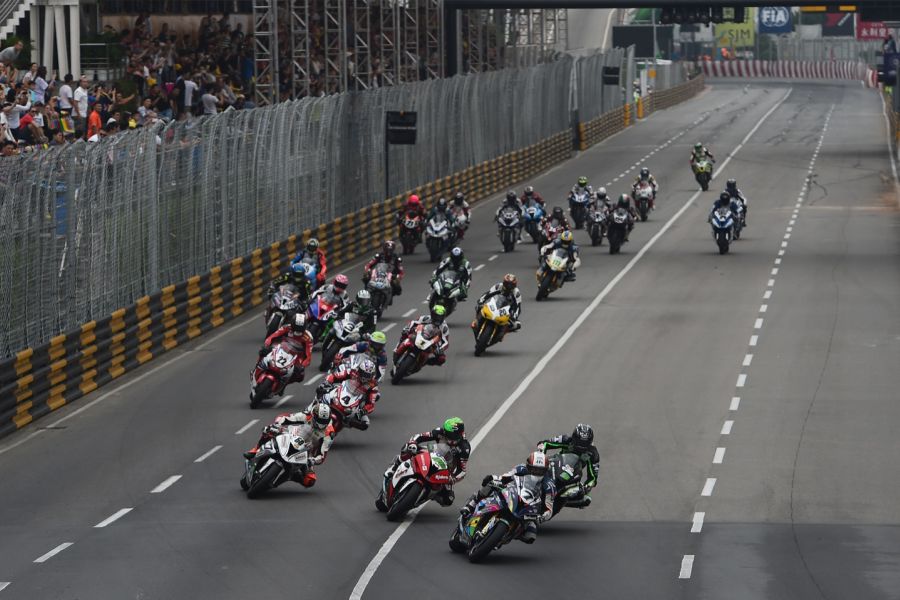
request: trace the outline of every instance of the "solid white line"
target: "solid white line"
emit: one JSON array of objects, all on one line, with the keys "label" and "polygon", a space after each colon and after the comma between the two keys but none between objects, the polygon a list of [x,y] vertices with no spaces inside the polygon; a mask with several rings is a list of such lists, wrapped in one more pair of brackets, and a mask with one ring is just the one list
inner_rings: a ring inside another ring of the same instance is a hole
[{"label": "solid white line", "polygon": [[[470,441],[471,451],[475,450],[512,406],[517,401],[597,307],[655,244],[692,205],[703,192],[699,189],[687,201],[649,240],[588,305],[563,334],[491,416]],[[349,600],[360,600],[368,584],[383,561],[402,534],[414,519],[417,512],[410,512],[411,518],[401,523],[386,541],[368,564],[352,590]],[[721,173],[724,166],[761,126],[770,115],[787,99],[791,92],[791,88],[784,97],[771,108],[743,139],[741,143],[725,160],[713,175],[713,179]]]},{"label": "solid white line", "polygon": [[768,308],[768,305],[766,304],[762,304],[760,307],[759,312],[762,313],[766,313]]},{"label": "solid white line", "polygon": [[738,377],[736,384],[736,387],[740,388],[744,387],[746,382],[747,378],[746,374],[740,374]]},{"label": "solid white line", "polygon": [[743,361],[743,366],[750,366],[751,363],[753,358],[753,354],[746,354]]},{"label": "solid white line", "polygon": [[382,332],[386,332],[396,326],[396,323],[391,323],[381,329]]},{"label": "solid white line", "polygon": [[161,493],[167,489],[176,482],[181,479],[182,475],[173,475],[166,479],[153,489],[150,493]]},{"label": "solid white line", "polygon": [[10,585],[11,582],[0,582],[0,591],[1,591]]},{"label": "solid white line", "polygon": [[878,94],[881,98],[883,107],[883,115],[885,120],[888,151],[893,176],[895,184],[895,192],[900,202],[900,178],[898,178],[898,171],[892,147],[891,138],[891,129],[887,114],[887,106],[883,94]]},{"label": "solid white line", "polygon": [[311,385],[323,377],[324,376],[320,373],[311,378],[311,379],[303,384],[307,386]]},{"label": "solid white line", "polygon": [[734,422],[733,420],[726,420],[723,424],[723,426],[721,430],[721,435],[728,435],[731,433]]},{"label": "solid white line", "polygon": [[94,528],[103,528],[114,522],[123,516],[127,514],[133,510],[133,508],[123,508],[94,526]]},{"label": "solid white line", "polygon": [[290,395],[292,394],[290,394],[283,396],[274,406],[274,408],[278,408],[280,407],[294,396]]},{"label": "solid white line", "polygon": [[61,544],[49,552],[34,560],[33,563],[41,563],[45,562],[57,554],[61,552],[74,544],[71,542],[67,542],[62,544]]},{"label": "solid white line", "polygon": [[259,419],[253,419],[248,423],[235,432],[235,435],[240,435],[242,434],[259,422]]},{"label": "solid white line", "polygon": [[196,463],[202,462],[216,452],[222,448],[222,445],[217,445],[193,461]]},{"label": "solid white line", "polygon": [[764,294],[763,299],[767,300],[770,299],[772,294],[772,290],[766,290]]},{"label": "solid white line", "polygon": [[736,411],[739,409],[740,403],[741,398],[736,396],[731,399],[731,403],[729,409],[731,411]]},{"label": "solid white line", "polygon": [[408,317],[415,313],[417,309],[413,308],[403,313],[402,317]]},{"label": "solid white line", "polygon": [[496,254],[491,256],[488,259],[489,262],[494,260],[499,256]]},{"label": "solid white line", "polygon": [[705,512],[695,512],[693,516],[692,522],[691,533],[699,533],[701,532],[705,516]]},{"label": "solid white line", "polygon": [[694,560],[694,555],[684,555],[682,560],[681,567],[679,575],[679,579],[690,579]]},{"label": "solid white line", "polygon": [[758,335],[752,335],[750,339],[749,345],[752,346],[756,346],[758,342]]},{"label": "solid white line", "polygon": [[474,268],[474,271],[478,271],[484,268],[485,266],[485,264],[483,263],[481,264],[480,264]]},{"label": "solid white line", "polygon": [[716,482],[716,478],[707,478],[705,483],[701,492],[701,496],[708,497],[712,495]]},{"label": "solid white line", "polygon": [[762,326],[765,320],[761,318],[757,318],[755,322],[754,327],[756,329],[761,329]]},{"label": "solid white line", "polygon": [[724,459],[726,448],[722,447],[718,447],[715,451],[713,461],[714,464],[722,464]]},{"label": "solid white line", "polygon": [[423,299],[422,304],[428,304],[428,300],[426,300],[428,299],[424,300]]}]

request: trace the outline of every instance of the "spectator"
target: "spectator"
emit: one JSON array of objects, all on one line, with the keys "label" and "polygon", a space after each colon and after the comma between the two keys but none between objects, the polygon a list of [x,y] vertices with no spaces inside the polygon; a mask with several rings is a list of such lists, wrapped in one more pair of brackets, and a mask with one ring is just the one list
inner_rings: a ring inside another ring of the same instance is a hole
[{"label": "spectator", "polygon": [[40,101],[46,103],[48,99],[48,92],[54,88],[56,84],[56,75],[55,70],[52,74],[49,83],[46,78],[47,76],[47,68],[44,66],[40,66],[37,70],[34,80],[36,89],[40,95]]},{"label": "spectator", "polygon": [[26,94],[20,92],[17,96],[16,100],[12,103],[4,103],[2,110],[5,113],[9,128],[17,140],[24,138],[24,133],[20,131],[21,123],[21,115],[28,112],[31,108],[31,104],[28,100]]},{"label": "spectator", "polygon": [[76,134],[80,136],[85,135],[87,122],[89,98],[88,89],[89,83],[86,77],[82,76],[79,81],[79,85],[75,90],[73,94],[73,113]]},{"label": "spectator", "polygon": [[12,141],[7,140],[2,143],[0,147],[0,155],[5,156],[12,156],[18,154],[18,148],[16,143]]},{"label": "spectator", "polygon": [[26,83],[35,79],[37,75],[38,65],[37,63],[31,63],[29,70],[23,75],[22,82]]},{"label": "spectator", "polygon": [[217,113],[219,108],[223,103],[221,99],[215,95],[216,90],[216,86],[212,86],[201,96],[201,101],[203,109],[203,115],[213,115]]},{"label": "spectator", "polygon": [[897,49],[895,40],[892,34],[889,33],[885,39],[883,45],[883,54],[890,54],[897,53]]},{"label": "spectator", "polygon": [[64,76],[64,82],[59,91],[59,107],[60,111],[67,111],[70,115],[74,106],[72,104],[73,100],[73,89],[72,87],[73,77],[70,73]]},{"label": "spectator", "polygon": [[7,65],[13,65],[18,58],[19,55],[24,46],[23,41],[16,41],[14,45],[6,48],[0,51],[0,63]]},{"label": "spectator", "polygon": [[88,118],[87,129],[86,135],[89,138],[99,133],[102,127],[102,121],[100,112],[101,108],[100,102],[96,102],[92,105],[92,109]]}]

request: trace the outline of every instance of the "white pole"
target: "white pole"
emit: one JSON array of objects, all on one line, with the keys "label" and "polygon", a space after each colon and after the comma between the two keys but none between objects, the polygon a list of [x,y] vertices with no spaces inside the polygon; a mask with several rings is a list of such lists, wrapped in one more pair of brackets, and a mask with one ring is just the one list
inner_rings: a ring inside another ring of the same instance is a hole
[{"label": "white pole", "polygon": [[39,24],[40,12],[38,6],[32,5],[29,11],[30,34],[31,44],[31,61],[39,65],[41,64],[40,43],[40,29]]},{"label": "white pole", "polygon": [[[48,68],[48,70],[52,70],[54,65],[53,43],[54,39],[54,28],[53,9],[49,6],[44,6],[44,18],[43,59],[45,64]],[[60,69],[59,75],[61,81],[66,72]]]},{"label": "white pole", "polygon": [[71,50],[71,63],[73,73],[81,73],[80,50],[80,22],[79,5],[69,5],[69,11]]},{"label": "white pole", "polygon": [[[66,44],[66,33],[64,7],[55,5],[52,9],[54,13],[56,33],[57,50],[59,63],[60,72],[65,73],[69,73],[68,54]],[[80,73],[73,73],[76,83],[79,77]]]}]

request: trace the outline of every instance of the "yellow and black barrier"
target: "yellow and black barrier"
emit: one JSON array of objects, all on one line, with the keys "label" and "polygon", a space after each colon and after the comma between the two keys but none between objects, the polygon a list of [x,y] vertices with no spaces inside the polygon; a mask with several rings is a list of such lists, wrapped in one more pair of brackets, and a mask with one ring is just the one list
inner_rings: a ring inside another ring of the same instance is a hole
[{"label": "yellow and black barrier", "polygon": [[234,259],[181,283],[170,285],[98,321],[92,321],[54,338],[41,346],[26,349],[0,361],[0,437],[16,430],[171,350],[209,331],[263,303],[265,288],[271,279],[286,269],[292,256],[312,237],[320,238],[329,257],[329,267],[337,267],[366,255],[396,232],[394,216],[408,194],[415,193],[430,201],[462,190],[472,202],[483,199],[571,157],[571,132],[566,130],[532,145],[470,167],[386,200]]}]

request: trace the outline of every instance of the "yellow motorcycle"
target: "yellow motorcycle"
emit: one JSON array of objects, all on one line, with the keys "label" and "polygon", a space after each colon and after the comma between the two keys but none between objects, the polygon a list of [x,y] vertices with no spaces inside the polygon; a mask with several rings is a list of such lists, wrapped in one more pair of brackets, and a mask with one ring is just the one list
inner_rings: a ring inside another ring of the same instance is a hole
[{"label": "yellow motorcycle", "polygon": [[703,191],[708,191],[713,172],[713,166],[711,161],[705,158],[693,161],[693,169],[697,183],[700,185]]},{"label": "yellow motorcycle", "polygon": [[476,318],[472,323],[472,328],[475,339],[475,356],[480,356],[490,346],[500,342],[510,327],[512,318],[509,300],[501,293],[490,298],[476,313]]},{"label": "yellow motorcycle", "polygon": [[540,301],[549,296],[550,293],[558,289],[564,281],[566,276],[566,270],[569,258],[566,250],[560,247],[552,250],[544,259],[542,265],[536,272],[536,277],[538,284],[538,288],[536,300]]}]

